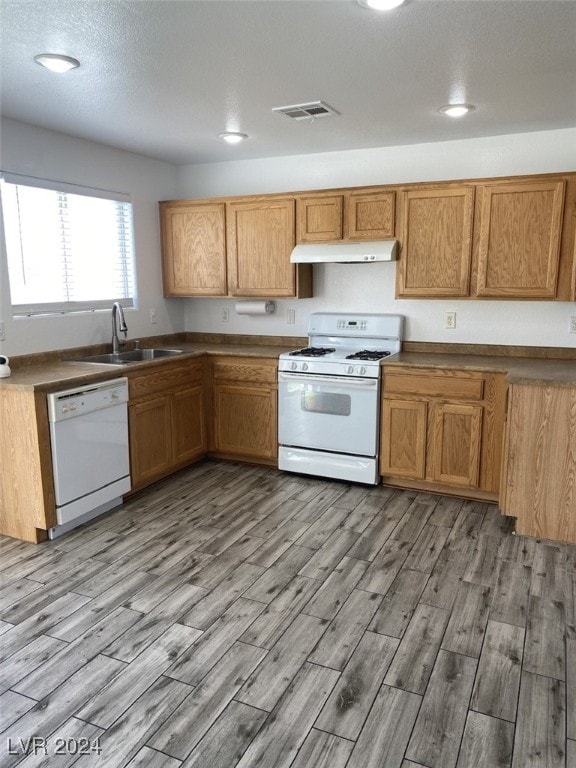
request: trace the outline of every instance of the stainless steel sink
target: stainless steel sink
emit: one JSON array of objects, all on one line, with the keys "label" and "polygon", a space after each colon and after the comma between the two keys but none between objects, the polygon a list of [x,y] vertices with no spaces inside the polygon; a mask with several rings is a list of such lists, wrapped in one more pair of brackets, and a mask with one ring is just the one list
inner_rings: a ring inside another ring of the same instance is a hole
[{"label": "stainless steel sink", "polygon": [[154,349],[140,349],[129,351],[90,356],[76,360],[75,362],[109,365],[122,365],[158,359],[182,354],[182,350],[173,349],[152,348]]}]

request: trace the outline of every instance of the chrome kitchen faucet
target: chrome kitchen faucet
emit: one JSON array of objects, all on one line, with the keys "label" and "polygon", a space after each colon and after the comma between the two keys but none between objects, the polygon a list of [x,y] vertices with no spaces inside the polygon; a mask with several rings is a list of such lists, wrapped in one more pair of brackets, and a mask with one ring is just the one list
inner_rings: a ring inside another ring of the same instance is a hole
[{"label": "chrome kitchen faucet", "polygon": [[[124,315],[123,308],[119,302],[114,302],[112,309],[112,350],[113,354],[117,354],[120,350],[120,347],[127,343],[127,334],[128,330]],[[120,326],[119,328],[120,332],[124,334],[124,340],[119,339],[118,334],[117,315],[120,320]]]}]

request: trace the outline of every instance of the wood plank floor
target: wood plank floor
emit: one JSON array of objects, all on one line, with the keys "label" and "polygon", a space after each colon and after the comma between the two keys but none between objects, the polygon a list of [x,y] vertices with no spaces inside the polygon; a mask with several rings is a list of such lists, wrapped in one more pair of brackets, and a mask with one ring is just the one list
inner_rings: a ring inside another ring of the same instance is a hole
[{"label": "wood plank floor", "polygon": [[285,474],[263,468],[207,460],[141,493],[119,509],[52,542],[34,546],[6,538],[0,541],[0,766],[180,768],[576,768],[576,547],[513,536],[511,522],[492,505],[381,487],[372,488]]}]

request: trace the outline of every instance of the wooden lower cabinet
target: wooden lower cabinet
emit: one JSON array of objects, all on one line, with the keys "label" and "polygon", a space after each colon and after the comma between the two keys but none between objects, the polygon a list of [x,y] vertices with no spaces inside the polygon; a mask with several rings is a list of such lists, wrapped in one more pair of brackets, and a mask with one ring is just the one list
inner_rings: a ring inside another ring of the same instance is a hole
[{"label": "wooden lower cabinet", "polygon": [[204,357],[200,360],[191,360],[176,364],[158,367],[152,372],[129,375],[130,398],[128,411],[129,415],[130,452],[132,489],[137,490],[169,474],[179,468],[203,456],[207,449],[204,394]]},{"label": "wooden lower cabinet", "polygon": [[458,493],[496,501],[498,495],[505,410],[505,374],[449,369],[428,369],[405,367],[385,368],[382,403],[380,471],[385,483]]},{"label": "wooden lower cabinet", "polygon": [[21,389],[2,389],[0,396],[0,534],[35,543],[43,541],[47,538],[47,529],[56,525],[55,492],[53,478],[46,392]]},{"label": "wooden lower cabinet", "polygon": [[501,495],[501,508],[503,513],[517,518],[516,532],[520,534],[576,544],[576,386],[517,384],[510,385],[510,392],[506,433],[506,450]]},{"label": "wooden lower cabinet", "polygon": [[482,432],[483,406],[444,403],[433,405],[433,444],[431,474],[434,481],[451,485],[479,487],[479,468]]},{"label": "wooden lower cabinet", "polygon": [[186,389],[176,391],[172,397],[172,405],[171,409],[174,458],[178,464],[194,460],[207,451],[204,386],[200,384]]},{"label": "wooden lower cabinet", "polygon": [[212,364],[213,421],[210,454],[224,458],[242,459],[250,462],[275,465],[277,461],[277,360],[260,358],[217,357]]},{"label": "wooden lower cabinet", "polygon": [[385,398],[382,404],[382,434],[381,457],[381,474],[424,480],[426,471],[426,456],[427,402],[407,401]]},{"label": "wooden lower cabinet", "polygon": [[171,396],[159,396],[152,399],[129,405],[129,414],[130,454],[132,487],[137,488],[167,474],[173,466],[173,458],[171,424]]}]

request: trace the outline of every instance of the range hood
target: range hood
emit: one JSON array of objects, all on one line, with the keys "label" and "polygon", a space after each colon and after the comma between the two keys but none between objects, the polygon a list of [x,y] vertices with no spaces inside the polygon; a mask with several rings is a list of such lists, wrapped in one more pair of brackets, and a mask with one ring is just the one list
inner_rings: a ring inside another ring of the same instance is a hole
[{"label": "range hood", "polygon": [[296,245],[291,254],[291,263],[366,263],[395,261],[397,257],[397,240],[379,240],[377,241],[334,243],[304,244]]}]

